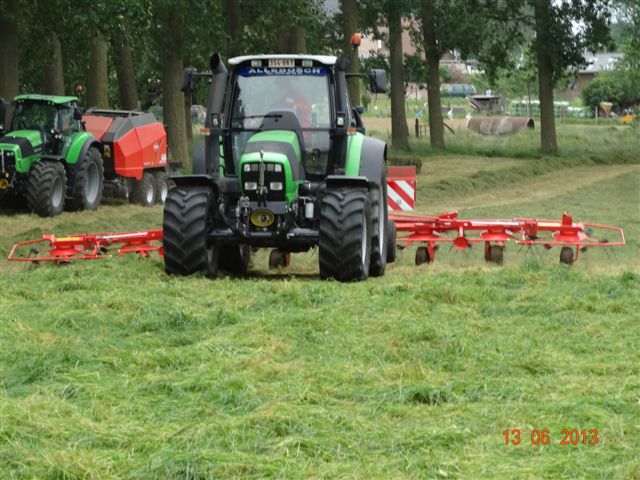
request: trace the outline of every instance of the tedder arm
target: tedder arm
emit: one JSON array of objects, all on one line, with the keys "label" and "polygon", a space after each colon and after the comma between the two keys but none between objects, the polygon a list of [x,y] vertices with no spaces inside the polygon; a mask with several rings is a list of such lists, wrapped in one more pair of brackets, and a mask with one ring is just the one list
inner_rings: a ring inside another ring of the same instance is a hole
[{"label": "tedder arm", "polygon": [[[570,264],[577,260],[580,252],[590,247],[602,247],[623,246],[625,242],[624,233],[621,228],[584,222],[574,222],[571,216],[564,213],[561,220],[545,220],[526,218],[516,218],[508,220],[498,219],[458,219],[458,212],[449,212],[436,217],[394,213],[390,213],[389,218],[396,223],[398,235],[398,247],[404,248],[414,243],[422,243],[427,245],[418,248],[416,255],[416,264],[433,262],[435,258],[436,244],[442,242],[449,243],[460,250],[470,248],[473,243],[484,243],[485,260],[502,264],[502,250],[507,240],[514,240],[518,245],[542,246],[548,249],[557,246],[562,247],[560,262]],[[592,236],[597,230],[614,232],[617,241],[599,240]]]},{"label": "tedder arm", "polygon": [[[63,237],[57,237],[52,234],[44,235],[39,239],[22,242],[14,245],[8,257],[9,261],[35,262],[48,261],[59,263],[65,263],[75,260],[86,260],[106,258],[111,257],[110,251],[114,250],[118,257],[130,253],[136,253],[145,257],[149,256],[150,252],[157,252],[163,256],[162,241],[162,230],[148,230],[133,232],[109,233],[75,234]],[[46,251],[41,253],[34,245],[48,243]],[[27,246],[33,246],[24,254]]]}]

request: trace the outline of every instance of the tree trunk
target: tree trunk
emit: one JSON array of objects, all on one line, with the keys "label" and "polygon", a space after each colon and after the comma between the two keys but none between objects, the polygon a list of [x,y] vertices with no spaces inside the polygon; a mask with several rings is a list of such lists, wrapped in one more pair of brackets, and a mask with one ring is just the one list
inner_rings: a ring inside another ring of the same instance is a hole
[{"label": "tree trunk", "polygon": [[89,69],[87,76],[87,107],[108,108],[108,84],[107,61],[108,46],[103,37],[99,35],[95,35],[91,48]]},{"label": "tree trunk", "polygon": [[185,128],[187,140],[190,141],[193,139],[193,130],[191,118],[191,93],[185,92],[183,94],[184,100],[185,122]]},{"label": "tree trunk", "polygon": [[440,87],[439,64],[441,56],[438,48],[435,30],[435,14],[433,0],[425,0],[422,5],[422,29],[425,53],[427,58],[427,85],[430,140],[431,147],[441,149],[445,149],[444,128],[441,106]]},{"label": "tree trunk", "polygon": [[306,32],[304,27],[297,26],[299,27],[293,27],[290,32],[289,37],[290,46],[289,47],[289,53],[298,54],[307,54],[306,36]]},{"label": "tree trunk", "polygon": [[183,66],[182,56],[178,53],[169,51],[164,54],[162,65],[163,107],[164,122],[167,126],[168,134],[168,142],[170,154],[175,162],[182,162],[185,167],[188,167],[187,148],[187,141],[185,125],[185,114],[184,95],[180,90],[182,78]]},{"label": "tree trunk", "polygon": [[226,0],[226,21],[225,26],[227,35],[229,39],[227,51],[229,57],[241,55],[242,51],[242,42],[243,20],[241,15],[240,0]]},{"label": "tree trunk", "polygon": [[541,151],[548,154],[557,152],[558,148],[556,136],[553,89],[554,85],[554,68],[548,46],[554,42],[550,28],[552,20],[550,16],[550,0],[536,0],[534,6],[536,38],[535,44],[538,74],[541,126]]},{"label": "tree trunk", "polygon": [[276,50],[278,54],[286,54],[291,53],[290,48],[290,30],[284,30],[278,34],[276,41]]},{"label": "tree trunk", "polygon": [[43,65],[43,93],[51,95],[64,95],[64,82],[61,46],[58,36],[54,31],[50,31],[50,46],[50,54],[49,61]]},{"label": "tree trunk", "polygon": [[131,48],[126,41],[119,41],[116,48],[117,58],[116,67],[118,82],[118,87],[120,107],[125,110],[138,110],[138,96]]},{"label": "tree trunk", "polygon": [[408,136],[408,131],[405,108],[404,76],[402,42],[402,28],[400,10],[391,0],[388,5],[389,40],[390,46],[391,98],[392,134],[392,147],[402,149],[409,149]]},{"label": "tree trunk", "polygon": [[[342,0],[343,30],[343,49],[346,53],[350,54],[352,48],[350,40],[352,35],[358,31],[358,13],[357,0]],[[352,77],[347,80],[351,101],[353,105],[361,105],[360,88],[360,79],[356,77]],[[347,70],[348,73],[359,73],[360,69],[359,55],[355,55]]]},{"label": "tree trunk", "polygon": [[[6,11],[0,10],[0,56],[2,64],[2,68],[0,68],[0,96],[10,102],[19,92],[19,64],[18,33],[17,22],[4,14],[17,14],[17,2],[14,0],[9,0]],[[0,118],[0,124],[6,124],[4,119]],[[9,113],[7,110],[7,117]]]}]

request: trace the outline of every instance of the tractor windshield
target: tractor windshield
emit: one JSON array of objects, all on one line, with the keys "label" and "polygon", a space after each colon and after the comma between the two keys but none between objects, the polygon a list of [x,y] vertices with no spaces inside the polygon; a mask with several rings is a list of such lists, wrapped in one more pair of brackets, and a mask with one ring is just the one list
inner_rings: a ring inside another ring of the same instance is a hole
[{"label": "tractor windshield", "polygon": [[56,119],[58,111],[57,106],[44,102],[21,102],[17,104],[13,117],[12,130],[43,130],[48,132],[56,127]]},{"label": "tractor windshield", "polygon": [[329,128],[331,127],[329,85],[327,68],[321,66],[280,68],[253,67],[247,66],[239,67],[233,102],[231,119],[233,154],[236,163],[251,135],[260,129],[265,116],[273,112],[289,111],[294,113],[298,120],[302,129],[305,155],[305,171],[310,175],[324,175],[326,170],[330,143]]}]

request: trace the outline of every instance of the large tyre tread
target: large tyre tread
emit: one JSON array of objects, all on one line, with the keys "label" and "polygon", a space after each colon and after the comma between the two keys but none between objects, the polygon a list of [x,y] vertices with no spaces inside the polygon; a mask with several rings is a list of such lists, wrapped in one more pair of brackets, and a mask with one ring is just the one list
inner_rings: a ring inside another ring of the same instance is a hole
[{"label": "large tyre tread", "polygon": [[320,251],[319,258],[321,278],[334,278],[339,281],[365,280],[369,272],[369,258],[362,259],[362,239],[363,221],[368,222],[366,226],[368,234],[366,256],[370,255],[370,219],[368,213],[369,203],[367,190],[358,188],[343,188],[339,189],[327,189],[323,195],[320,217]]},{"label": "large tyre tread", "polygon": [[207,272],[206,252],[207,248],[207,230],[206,225],[211,192],[205,188],[175,188],[170,190],[165,203],[163,223],[163,239],[165,270],[170,274],[189,275],[200,271]]},{"label": "large tyre tread", "polygon": [[[388,206],[386,200],[386,176],[384,173],[380,181],[382,186],[382,190],[374,189],[371,193],[371,213],[372,217],[371,226],[372,235],[371,259],[369,275],[373,277],[379,277],[384,275],[387,264],[388,221]],[[381,221],[383,226],[382,239],[382,246],[380,246],[379,227]]]},{"label": "large tyre tread", "polygon": [[[69,202],[68,207],[72,210],[80,211],[85,210],[95,210],[101,202],[104,184],[104,169],[103,160],[99,150],[94,147],[90,147],[85,157],[77,164],[69,167],[75,169],[75,177],[71,192],[71,198]],[[93,202],[88,201],[86,190],[87,186],[86,182],[87,172],[90,163],[95,163],[98,169],[99,185],[97,195]]]},{"label": "large tyre tread", "polygon": [[[62,212],[65,203],[66,181],[66,174],[63,165],[58,163],[43,161],[38,161],[32,168],[26,183],[26,197],[29,207],[40,216],[45,217],[55,216]],[[60,177],[63,191],[61,204],[57,206],[52,204],[51,193],[51,189],[56,176]]]}]

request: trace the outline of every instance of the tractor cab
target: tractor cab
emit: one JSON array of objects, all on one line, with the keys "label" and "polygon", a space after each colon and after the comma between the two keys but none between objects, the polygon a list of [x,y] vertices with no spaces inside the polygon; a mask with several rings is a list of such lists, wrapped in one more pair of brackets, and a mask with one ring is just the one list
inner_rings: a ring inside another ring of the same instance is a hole
[{"label": "tractor cab", "polygon": [[14,105],[15,106],[8,136],[26,139],[34,148],[42,146],[42,151],[51,154],[59,154],[63,146],[64,140],[74,133],[82,130],[76,103],[77,97],[59,97],[39,95],[22,95],[15,98]]}]

